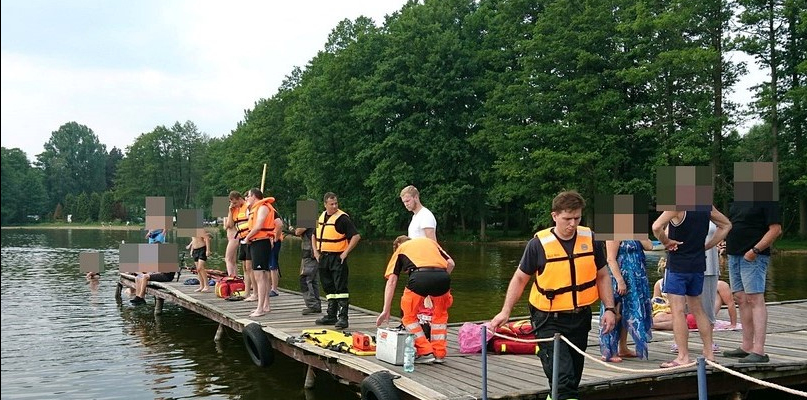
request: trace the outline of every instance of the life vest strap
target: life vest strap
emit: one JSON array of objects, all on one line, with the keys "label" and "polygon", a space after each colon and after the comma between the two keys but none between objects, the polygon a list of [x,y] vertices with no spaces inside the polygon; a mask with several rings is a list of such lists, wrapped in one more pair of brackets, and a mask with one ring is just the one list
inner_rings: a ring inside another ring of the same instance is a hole
[{"label": "life vest strap", "polygon": [[536,279],[535,284],[536,289],[551,302],[557,295],[563,294],[568,292],[575,291],[581,292],[586,289],[590,288],[596,285],[596,280],[592,280],[579,285],[573,285],[560,288],[556,289],[544,289],[539,286]]},{"label": "life vest strap", "polygon": [[578,253],[577,254],[573,253],[563,257],[559,257],[551,258],[546,260],[547,263],[554,262],[565,261],[570,260],[568,261],[573,261],[574,259],[589,256],[593,256],[595,252],[591,251],[590,252]]}]

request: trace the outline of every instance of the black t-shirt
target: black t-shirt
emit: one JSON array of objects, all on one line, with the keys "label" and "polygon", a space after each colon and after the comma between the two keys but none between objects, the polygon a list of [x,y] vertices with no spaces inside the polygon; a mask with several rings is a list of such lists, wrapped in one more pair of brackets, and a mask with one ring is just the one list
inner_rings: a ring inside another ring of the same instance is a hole
[{"label": "black t-shirt", "polygon": [[[729,232],[726,241],[726,252],[730,255],[742,255],[758,243],[768,230],[770,225],[777,224],[781,224],[781,216],[778,202],[736,202],[731,205],[729,218],[732,224],[732,228]],[[766,248],[760,254],[770,255],[770,250]]]},{"label": "black t-shirt", "polygon": [[[335,221],[335,230],[340,233],[345,235],[348,241],[354,236],[358,234],[358,232],[355,226],[350,218],[348,214],[343,214]],[[326,224],[332,216],[326,213],[324,221]]]},{"label": "black t-shirt", "polygon": [[[534,237],[528,242],[519,264],[519,268],[523,272],[529,275],[538,274],[542,274],[546,264],[546,257],[544,249],[539,239]],[[605,242],[594,240],[594,249],[595,265],[599,269],[607,265],[607,260],[605,252]],[[573,253],[576,237],[576,233],[570,240],[564,240],[556,236],[567,253]],[[592,240],[595,239],[592,232]],[[551,232],[554,234],[554,227]]]}]

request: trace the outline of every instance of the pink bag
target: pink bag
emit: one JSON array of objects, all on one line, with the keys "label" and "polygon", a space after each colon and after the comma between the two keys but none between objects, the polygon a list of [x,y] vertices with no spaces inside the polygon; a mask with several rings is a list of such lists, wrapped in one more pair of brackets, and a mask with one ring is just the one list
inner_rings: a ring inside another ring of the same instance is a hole
[{"label": "pink bag", "polygon": [[488,323],[481,324],[477,324],[470,322],[465,322],[460,328],[458,332],[458,339],[461,353],[479,353],[482,349],[482,333],[481,331],[483,325],[488,329],[486,336],[487,341],[491,340],[493,336],[488,327]]}]

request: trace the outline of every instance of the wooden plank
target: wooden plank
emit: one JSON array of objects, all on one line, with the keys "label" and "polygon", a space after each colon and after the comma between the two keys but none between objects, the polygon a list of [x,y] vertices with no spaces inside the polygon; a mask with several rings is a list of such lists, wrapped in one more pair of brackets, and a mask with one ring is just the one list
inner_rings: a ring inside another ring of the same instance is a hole
[{"label": "wooden plank", "polygon": [[[449,325],[447,363],[440,365],[417,365],[414,373],[404,373],[401,366],[393,366],[371,357],[363,357],[331,351],[306,343],[288,343],[287,338],[299,336],[304,329],[333,328],[314,325],[313,321],[321,315],[301,316],[304,301],[299,293],[283,290],[280,296],[271,298],[272,312],[260,318],[248,318],[256,303],[239,301],[234,302],[214,297],[209,293],[193,292],[196,286],[173,282],[164,283],[150,282],[147,293],[179,305],[240,332],[246,324],[259,323],[267,334],[274,348],[299,361],[334,374],[356,384],[373,372],[385,370],[402,377],[392,381],[406,397],[418,399],[456,399],[482,396],[481,367],[481,354],[463,354],[459,352],[457,336],[462,322],[455,322]],[[658,364],[675,356],[669,350],[673,339],[672,332],[655,331],[649,344],[650,360],[627,359],[616,366],[638,370],[634,372],[621,371],[588,359],[581,384],[582,397],[597,399],[618,397],[624,399],[653,395],[662,398],[672,398],[690,393],[695,369],[672,372],[656,368]],[[807,300],[769,304],[769,333],[766,339],[766,350],[772,358],[769,364],[746,365],[718,355],[718,363],[756,377],[785,382],[807,382],[807,321],[792,318],[807,311]],[[550,391],[540,361],[535,355],[489,355],[487,360],[488,372],[487,392],[491,399],[516,399],[541,397]],[[349,313],[350,331],[362,331],[375,334],[376,312],[351,306]],[[709,370],[710,390],[723,391],[751,386],[721,372]],[[725,349],[737,347],[742,340],[741,331],[716,331],[713,338]],[[589,333],[587,354],[599,359],[596,314],[592,320],[593,328]],[[689,346],[693,358],[700,353],[701,347],[697,332],[691,332]],[[132,275],[121,274],[121,285],[134,287]]]}]

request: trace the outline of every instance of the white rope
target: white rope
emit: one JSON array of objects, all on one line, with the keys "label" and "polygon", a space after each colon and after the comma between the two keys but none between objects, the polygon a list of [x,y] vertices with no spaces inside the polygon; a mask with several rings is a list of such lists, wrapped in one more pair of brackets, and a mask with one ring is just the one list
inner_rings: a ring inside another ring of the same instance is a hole
[{"label": "white rope", "polygon": [[[694,367],[697,363],[693,362],[667,368],[641,369],[626,368],[617,366],[612,363],[601,360],[583,351],[575,345],[565,336],[561,335],[560,338],[576,351],[585,357],[606,367],[625,372],[644,373],[663,371],[672,371]],[[797,390],[786,387],[755,378],[723,366],[707,359],[706,362],[711,367],[760,385],[779,390],[802,397],[807,397],[807,392]],[[502,334],[488,330],[488,334],[516,342],[527,343],[549,342],[554,340],[554,338],[535,339],[523,339]]]},{"label": "white rope", "polygon": [[583,351],[573,344],[569,339],[562,335],[559,337],[566,342],[566,343],[580,354],[591,360],[613,369],[628,372],[644,373],[658,371],[671,371],[690,368],[696,365],[696,362],[693,362],[665,368],[643,369],[635,369],[620,367],[613,364],[594,357]]},{"label": "white rope", "polygon": [[750,381],[759,385],[768,387],[773,389],[777,389],[788,393],[802,397],[807,397],[807,392],[793,389],[787,387],[772,383],[749,376],[746,375],[723,366],[715,362],[706,359],[706,363],[715,368],[722,371],[737,377]]}]

